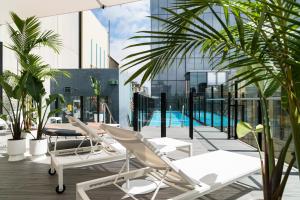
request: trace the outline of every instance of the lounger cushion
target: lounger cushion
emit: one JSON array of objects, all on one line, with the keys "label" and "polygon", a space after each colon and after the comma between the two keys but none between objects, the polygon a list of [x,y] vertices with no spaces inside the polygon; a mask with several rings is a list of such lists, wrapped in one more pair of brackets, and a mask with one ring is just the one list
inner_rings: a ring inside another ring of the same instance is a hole
[{"label": "lounger cushion", "polygon": [[259,170],[260,168],[260,160],[257,158],[243,155],[221,150],[211,152],[199,155],[178,160],[172,162],[179,170],[190,178],[194,181],[200,183],[198,184],[204,183],[208,185],[212,188],[216,187],[233,182],[242,177],[247,176]]}]

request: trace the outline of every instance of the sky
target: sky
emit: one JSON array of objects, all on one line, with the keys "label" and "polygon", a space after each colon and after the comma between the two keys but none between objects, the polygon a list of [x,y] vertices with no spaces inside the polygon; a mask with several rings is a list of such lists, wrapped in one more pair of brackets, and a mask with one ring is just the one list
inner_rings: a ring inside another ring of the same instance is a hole
[{"label": "sky", "polygon": [[[131,53],[147,49],[145,46],[141,49],[123,49],[128,45],[138,42],[135,40],[129,40],[130,37],[134,36],[136,32],[143,30],[150,30],[150,19],[146,16],[150,16],[150,0],[143,0],[141,1],[135,2],[118,6],[110,7],[103,9],[97,9],[93,10],[93,12],[100,22],[108,29],[108,25],[110,20],[110,53],[112,57],[122,65],[123,64],[122,59]],[[131,73],[135,71],[140,66],[136,66],[136,67],[127,73]]]}]

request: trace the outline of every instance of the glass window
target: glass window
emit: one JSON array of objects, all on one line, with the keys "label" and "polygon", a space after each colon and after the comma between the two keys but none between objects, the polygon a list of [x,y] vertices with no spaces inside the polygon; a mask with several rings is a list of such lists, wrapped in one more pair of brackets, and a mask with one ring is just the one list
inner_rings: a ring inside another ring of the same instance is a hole
[{"label": "glass window", "polygon": [[168,0],[159,0],[159,14],[164,15],[168,14],[167,13],[164,9],[161,8],[167,8],[168,6],[167,2],[168,4]]},{"label": "glass window", "polygon": [[[177,59],[177,80],[185,80],[185,72],[186,74],[185,66],[185,62],[183,59],[182,61],[180,59]],[[181,61],[181,63],[179,63],[180,61]]]},{"label": "glass window", "polygon": [[173,97],[176,96],[176,81],[168,81],[168,95],[169,97]]},{"label": "glass window", "polygon": [[223,84],[226,82],[226,72],[218,72],[217,75],[217,83],[218,85]]},{"label": "glass window", "polygon": [[160,80],[168,80],[168,70],[166,69],[161,72],[160,73]]},{"label": "glass window", "polygon": [[99,55],[100,53],[99,58],[99,66],[101,69],[102,65],[101,60],[102,62],[101,55],[101,46],[98,48],[100,48],[99,51]]},{"label": "glass window", "polygon": [[103,61],[104,65],[103,63],[104,68],[106,68],[106,61],[105,63],[106,59],[106,54],[104,49],[103,56]]},{"label": "glass window", "polygon": [[216,73],[214,72],[208,72],[207,75],[207,84],[210,85],[216,85]]},{"label": "glass window", "polygon": [[151,14],[158,14],[159,6],[159,0],[152,0],[150,1],[151,3],[150,4]]},{"label": "glass window", "polygon": [[98,65],[98,44],[96,42],[96,53],[95,51],[96,64],[95,66],[97,69]]},{"label": "glass window", "polygon": [[176,65],[176,59],[173,64],[168,68],[168,80],[176,80],[176,70],[177,72]]}]

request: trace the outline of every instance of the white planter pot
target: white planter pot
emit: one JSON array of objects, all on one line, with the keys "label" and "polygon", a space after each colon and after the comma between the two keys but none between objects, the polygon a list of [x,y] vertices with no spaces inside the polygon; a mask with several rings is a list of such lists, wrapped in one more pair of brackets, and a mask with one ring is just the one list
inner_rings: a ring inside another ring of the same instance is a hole
[{"label": "white planter pot", "polygon": [[38,160],[46,158],[46,154],[48,149],[48,146],[47,139],[36,140],[32,139],[31,141],[30,139],[30,154],[32,155],[31,159],[34,160]]},{"label": "white planter pot", "polygon": [[8,161],[19,161],[25,159],[25,155],[24,154],[26,151],[26,139],[23,139],[19,140],[8,140],[7,143],[7,152],[9,156]]}]

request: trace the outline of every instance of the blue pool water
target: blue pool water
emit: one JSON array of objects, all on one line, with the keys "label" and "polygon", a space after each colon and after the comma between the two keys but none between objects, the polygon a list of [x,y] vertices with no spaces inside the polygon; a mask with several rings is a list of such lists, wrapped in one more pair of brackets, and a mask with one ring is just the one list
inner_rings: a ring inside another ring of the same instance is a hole
[{"label": "blue pool water", "polygon": [[[189,126],[189,119],[186,115],[182,115],[182,113],[178,111],[167,111],[166,116],[166,126],[169,127],[169,126],[174,127],[179,127],[183,125],[184,126]],[[159,111],[154,111],[152,117],[150,121],[149,126],[161,126],[161,112]],[[198,122],[194,120],[193,124],[195,125],[193,126],[200,126],[202,125]]]},{"label": "blue pool water", "polygon": [[[221,115],[214,113],[213,116],[213,126],[216,127],[220,127],[221,125]],[[206,112],[206,125],[211,126],[212,126],[211,120],[212,114],[210,112]],[[228,117],[224,116],[223,117],[223,125],[224,127],[227,126],[228,122]],[[204,122],[204,112],[202,111],[200,111],[200,121],[203,122]],[[197,119],[199,118],[198,115],[199,117],[199,112],[196,112],[196,115]],[[231,120],[231,124],[234,124],[234,120],[232,118]]]},{"label": "blue pool water", "polygon": [[[189,117],[185,115],[184,115],[179,111],[167,111],[166,116],[166,126],[169,127],[171,123],[171,127],[189,126]],[[154,111],[154,112],[150,121],[149,126],[160,126],[161,124],[161,112],[159,111]],[[214,113],[213,116],[213,123],[214,127],[220,127],[221,125],[221,115]],[[206,125],[211,126],[212,126],[211,122],[211,118],[212,116],[210,112],[206,112]],[[224,116],[223,117],[223,123],[224,127],[227,126],[228,122],[228,118]],[[204,112],[200,111],[200,121],[204,123]],[[193,122],[194,126],[201,126],[201,125],[198,121],[194,120]],[[196,112],[195,117],[195,118],[199,119],[199,112]],[[231,124],[235,123],[232,119]]]}]

